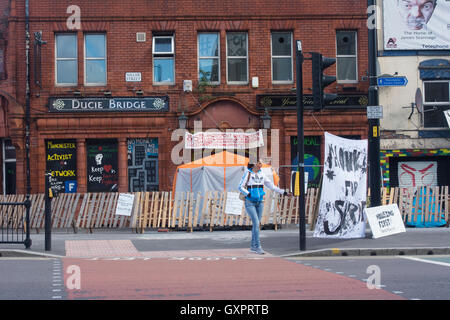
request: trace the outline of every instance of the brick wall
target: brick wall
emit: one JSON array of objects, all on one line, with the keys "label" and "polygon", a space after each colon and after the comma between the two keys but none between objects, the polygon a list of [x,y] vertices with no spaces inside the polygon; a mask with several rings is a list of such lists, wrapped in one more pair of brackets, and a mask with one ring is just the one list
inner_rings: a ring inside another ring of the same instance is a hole
[{"label": "brick wall", "polygon": [[[68,30],[66,22],[71,14],[66,11],[71,2],[51,0],[30,0],[30,35],[37,31],[43,31],[43,40],[47,42],[42,48],[42,89],[32,83],[32,191],[43,191],[43,173],[45,169],[44,138],[78,138],[158,137],[161,141],[160,162],[160,189],[169,190],[176,166],[170,160],[170,150],[177,142],[170,141],[171,131],[178,126],[177,117],[182,110],[193,116],[201,113],[205,106],[199,104],[197,95],[183,94],[183,80],[193,80],[194,90],[197,85],[197,31],[214,31],[220,33],[221,78],[220,84],[210,92],[217,97],[232,97],[237,100],[257,117],[259,112],[255,107],[257,94],[292,94],[295,84],[273,85],[271,81],[271,54],[270,47],[271,31],[292,31],[294,40],[302,40],[304,51],[317,51],[326,56],[335,57],[335,30],[358,30],[358,66],[359,78],[368,71],[367,58],[366,4],[361,0],[341,1],[336,0],[296,1],[156,1],[136,0],[131,4],[125,1],[102,1],[80,0],[76,2],[81,11],[81,30]],[[125,72],[142,72],[142,82],[134,87],[144,90],[146,96],[166,94],[170,99],[170,111],[164,114],[154,115],[58,115],[49,114],[47,107],[48,97],[72,96],[76,89],[86,96],[100,96],[102,90],[111,90],[113,96],[135,96],[133,88],[125,82]],[[25,101],[24,0],[11,0],[10,36],[12,49],[8,53],[8,68],[12,74],[11,89],[18,101]],[[83,36],[89,32],[105,32],[107,36],[107,85],[100,87],[83,87]],[[157,86],[152,84],[152,61],[151,46],[152,32],[169,31],[175,35],[175,86]],[[76,32],[78,40],[78,85],[73,87],[55,87],[55,34],[59,32]],[[226,85],[226,31],[248,31],[249,75],[250,84],[239,86]],[[318,118],[329,126],[324,128],[338,133],[366,135],[366,124],[356,111],[341,115],[338,125],[334,114],[327,112],[316,116],[316,120],[308,116],[305,121],[310,124],[306,131],[311,134],[322,134],[322,129],[315,125]],[[295,112],[279,112],[272,113],[272,124],[281,130],[280,152],[282,164],[290,164],[289,135],[296,135]],[[20,116],[23,110],[16,105],[10,112],[10,121],[15,141],[19,144],[23,131]],[[304,61],[304,94],[311,94],[311,61]],[[360,82],[355,85],[341,85],[330,88],[342,92],[344,86],[352,86],[355,93],[367,93],[368,82]],[[147,42],[136,42],[136,32],[146,32]],[[251,77],[259,77],[259,85],[257,89],[251,87]],[[23,170],[18,168],[18,179],[23,178]],[[362,120],[356,123],[351,121],[355,116]],[[32,49],[29,61],[34,61]],[[18,158],[18,167],[24,165]],[[335,66],[329,70],[335,72]]]}]

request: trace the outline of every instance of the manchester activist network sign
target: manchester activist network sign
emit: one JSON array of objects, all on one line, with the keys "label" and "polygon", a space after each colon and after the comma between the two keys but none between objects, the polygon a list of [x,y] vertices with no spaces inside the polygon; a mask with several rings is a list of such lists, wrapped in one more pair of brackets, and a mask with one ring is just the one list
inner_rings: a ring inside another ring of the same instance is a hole
[{"label": "manchester activist network sign", "polygon": [[61,193],[77,193],[77,164],[76,155],[77,151],[76,146],[76,140],[67,139],[69,140],[46,140],[46,170],[51,174],[51,178],[49,179],[52,190]]},{"label": "manchester activist network sign", "polygon": [[450,49],[450,25],[449,21],[450,13],[450,1],[446,0],[385,0],[383,3],[383,14],[384,46],[385,50],[446,50]]},{"label": "manchester activist network sign", "polygon": [[325,135],[325,146],[323,180],[319,209],[314,235],[315,237],[346,238],[358,238],[365,237],[365,226],[364,211],[366,204],[367,185],[366,181],[367,177],[367,140],[352,140],[339,137],[326,132]]}]

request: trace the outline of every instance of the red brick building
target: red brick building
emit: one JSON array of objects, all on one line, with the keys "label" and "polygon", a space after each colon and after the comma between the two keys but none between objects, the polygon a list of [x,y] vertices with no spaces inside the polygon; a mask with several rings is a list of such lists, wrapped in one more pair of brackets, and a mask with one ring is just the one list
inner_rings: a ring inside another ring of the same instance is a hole
[{"label": "red brick building", "polygon": [[[44,0],[29,0],[31,143],[31,193],[44,192],[44,171],[51,170],[57,173],[55,183],[65,192],[152,190],[170,190],[177,165],[171,158],[172,150],[180,141],[171,141],[172,133],[179,128],[179,116],[187,116],[187,129],[192,132],[195,120],[202,120],[202,129],[262,129],[261,118],[267,111],[271,118],[269,137],[277,129],[280,141],[269,141],[269,157],[272,150],[278,150],[279,166],[291,165],[295,156],[297,125],[295,106],[295,40],[301,40],[304,52],[319,52],[328,57],[337,57],[337,63],[329,71],[338,73],[338,81],[328,89],[340,95],[335,103],[321,112],[305,111],[305,152],[318,160],[323,159],[323,131],[344,136],[367,138],[366,110],[368,83],[366,8],[364,2],[356,0],[278,1],[101,1],[79,0],[75,2]],[[0,2],[0,122],[2,145],[15,151],[15,161],[2,154],[2,189],[6,194],[9,178],[4,169],[15,166],[16,193],[24,193],[26,189],[25,146],[26,49],[25,42],[26,0],[10,0]],[[311,93],[311,61],[305,60],[303,67],[304,92],[306,105]],[[289,169],[281,167],[281,186],[287,188]]]}]

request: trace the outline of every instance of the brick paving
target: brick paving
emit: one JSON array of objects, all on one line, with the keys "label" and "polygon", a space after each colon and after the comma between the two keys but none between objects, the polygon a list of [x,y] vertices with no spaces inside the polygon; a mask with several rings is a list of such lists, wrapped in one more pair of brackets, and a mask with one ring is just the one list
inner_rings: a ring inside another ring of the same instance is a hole
[{"label": "brick paving", "polygon": [[142,255],[134,246],[130,240],[68,240],[65,242],[66,256],[69,257],[137,257]]},{"label": "brick paving", "polygon": [[384,290],[368,289],[365,282],[299,264],[276,257],[269,258],[251,259],[172,259],[97,260],[85,259],[63,258],[64,269],[71,265],[78,265],[81,271],[81,288],[77,290],[66,290],[69,299],[86,299],[107,300],[134,299],[169,300],[280,300],[324,299],[337,300],[345,299],[362,300],[388,300],[404,298]]}]

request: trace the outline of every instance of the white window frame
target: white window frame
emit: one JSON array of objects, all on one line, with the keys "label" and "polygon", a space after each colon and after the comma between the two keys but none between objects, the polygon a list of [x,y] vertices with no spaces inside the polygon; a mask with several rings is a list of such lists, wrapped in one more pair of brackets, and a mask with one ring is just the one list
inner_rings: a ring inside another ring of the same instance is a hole
[{"label": "white window frame", "polygon": [[[55,86],[62,87],[67,87],[76,86],[78,85],[78,38],[76,33],[55,33],[55,42],[54,46],[55,58],[54,67],[55,65]],[[57,55],[57,40],[58,36],[62,36],[63,35],[70,35],[75,36],[75,40],[76,54],[75,58],[58,58]],[[76,72],[76,77],[77,81],[74,83],[58,83],[58,61],[75,61],[77,65]]]},{"label": "white window frame", "polygon": [[[358,32],[354,30],[336,30],[336,38],[335,36],[336,44],[336,82],[344,84],[348,83],[353,84],[358,83],[358,74],[359,76],[358,69]],[[355,54],[353,55],[338,55],[338,49],[337,36],[339,32],[351,32],[355,34]],[[354,80],[339,80],[338,77],[339,72],[338,71],[339,66],[338,59],[340,58],[354,58],[355,60],[355,73],[356,79]]]},{"label": "white window frame", "polygon": [[[174,54],[174,36],[172,35],[161,36],[155,35],[154,37],[153,35],[152,46],[152,54],[156,55],[161,54]],[[155,52],[155,47],[156,49],[155,42],[156,39],[170,39],[171,41],[171,51],[165,52]]]},{"label": "white window frame", "polygon": [[[270,40],[271,48],[270,46],[271,54],[271,79],[273,84],[290,84],[294,83],[294,78],[293,57],[293,32],[289,31],[272,31],[270,34]],[[291,42],[290,44],[291,50],[291,54],[288,56],[274,56],[273,53],[273,39],[272,35],[275,34],[279,34],[282,33],[290,33]],[[274,64],[274,58],[290,58],[291,70],[291,80],[274,80],[273,74]]]},{"label": "white window frame", "polygon": [[[422,85],[423,89],[423,100],[424,110],[426,106],[446,106],[450,105],[450,80],[425,80],[427,81],[423,81]],[[446,102],[427,102],[426,99],[426,91],[425,84],[428,83],[447,83],[449,86],[449,100]],[[421,116],[421,124],[423,128],[430,129],[448,129],[448,127],[425,127],[425,112],[423,112]]]},{"label": "white window frame", "polygon": [[[226,66],[227,84],[240,85],[247,85],[249,82],[249,74],[248,43],[248,33],[246,32],[227,32],[226,37]],[[228,56],[228,36],[234,34],[244,34],[246,37],[246,56]],[[246,61],[246,80],[244,81],[231,81],[227,78],[229,78],[228,66],[229,66],[228,62],[233,59],[245,59]]]},{"label": "white window frame", "polygon": [[[91,87],[98,86],[103,86],[107,85],[107,79],[108,75],[107,68],[107,38],[106,33],[86,33],[83,38],[84,50],[84,85],[87,86],[93,86]],[[87,73],[86,69],[87,65],[86,61],[88,60],[105,60],[105,82],[103,83],[88,83],[86,79]],[[86,37],[90,35],[102,35],[104,36],[105,56],[104,58],[87,58],[86,55]]]},{"label": "white window frame", "polygon": [[[154,35],[152,39],[152,72],[153,84],[156,85],[174,85],[175,83],[175,79],[176,75],[175,70],[175,51],[174,47],[175,43],[174,39],[174,35]],[[165,59],[169,60],[169,59],[173,60],[173,81],[156,81],[155,76],[155,58],[159,59],[157,60]],[[155,40],[157,39],[171,39],[171,51],[165,52],[155,52]]]},{"label": "white window frame", "polygon": [[[216,59],[218,62],[218,81],[209,81],[208,83],[213,85],[217,85],[220,84],[221,76],[220,55],[220,33],[218,32],[199,32],[197,36],[197,54],[198,58],[197,65],[197,73],[199,81],[200,79],[200,60],[203,59]],[[200,56],[200,36],[207,34],[213,34],[217,35],[218,39],[218,56]]]}]

